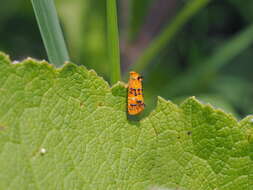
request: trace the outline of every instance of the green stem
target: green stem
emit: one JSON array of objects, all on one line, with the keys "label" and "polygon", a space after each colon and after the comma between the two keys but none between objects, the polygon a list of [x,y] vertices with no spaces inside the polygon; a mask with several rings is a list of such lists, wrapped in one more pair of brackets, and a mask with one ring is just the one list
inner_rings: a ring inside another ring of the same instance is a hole
[{"label": "green stem", "polygon": [[147,66],[149,62],[153,60],[155,56],[157,56],[160,51],[170,42],[173,37],[182,27],[187,21],[203,7],[208,4],[209,0],[193,0],[189,2],[170,24],[166,27],[165,28],[160,35],[156,37],[146,49],[142,55],[139,58],[135,64],[134,64],[132,69],[138,71],[142,71]]},{"label": "green stem", "polygon": [[31,0],[35,14],[41,34],[46,50],[48,56],[49,62],[58,66],[62,65],[64,62],[69,60],[69,57],[66,46],[63,36],[61,28],[59,22],[55,6],[53,0]]},{"label": "green stem", "polygon": [[117,18],[117,13],[116,0],[107,0],[107,30],[108,44],[108,48],[110,73],[110,78],[111,84],[113,84],[120,80],[121,76],[120,75],[120,58],[119,39],[118,29]]}]

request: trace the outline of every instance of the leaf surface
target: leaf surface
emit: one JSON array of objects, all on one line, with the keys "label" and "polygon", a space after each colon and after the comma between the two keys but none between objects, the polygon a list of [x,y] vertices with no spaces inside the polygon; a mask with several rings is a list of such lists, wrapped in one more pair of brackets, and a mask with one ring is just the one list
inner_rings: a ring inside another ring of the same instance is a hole
[{"label": "leaf surface", "polygon": [[187,99],[179,106],[159,97],[156,109],[140,121],[129,120],[126,113],[126,90],[123,83],[119,83],[112,87],[94,72],[72,64],[66,64],[62,69],[56,69],[46,62],[28,59],[18,64],[13,64],[5,54],[1,53],[0,60],[0,189],[49,190],[90,190],[135,190],[163,188],[202,190],[216,189],[223,190],[238,190],[253,189],[253,117],[249,116],[239,122],[231,115],[209,105],[202,104],[193,97]]}]

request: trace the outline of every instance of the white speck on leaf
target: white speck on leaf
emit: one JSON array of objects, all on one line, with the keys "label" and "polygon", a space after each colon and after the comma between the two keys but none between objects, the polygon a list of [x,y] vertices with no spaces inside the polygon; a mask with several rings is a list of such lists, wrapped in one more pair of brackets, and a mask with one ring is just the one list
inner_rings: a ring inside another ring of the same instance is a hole
[{"label": "white speck on leaf", "polygon": [[41,148],[40,151],[40,152],[43,156],[47,151],[45,148]]}]

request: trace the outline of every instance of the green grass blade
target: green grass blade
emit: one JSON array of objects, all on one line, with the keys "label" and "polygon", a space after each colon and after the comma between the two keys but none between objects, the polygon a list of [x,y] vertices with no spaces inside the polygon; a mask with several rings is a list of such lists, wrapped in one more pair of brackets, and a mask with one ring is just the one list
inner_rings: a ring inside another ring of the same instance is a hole
[{"label": "green grass blade", "polygon": [[234,58],[239,54],[249,47],[253,42],[253,24],[252,24],[237,34],[230,40],[220,47],[216,49],[213,55],[209,58],[208,59],[203,66],[198,69],[196,68],[192,70],[201,70],[202,75],[206,75],[210,73],[216,72],[222,67],[227,64]]},{"label": "green grass blade", "polygon": [[[221,46],[217,48],[213,54],[209,57],[202,61],[203,63],[191,69],[187,72],[179,76],[172,82],[167,86],[163,87],[169,91],[170,91],[170,95],[175,96],[179,94],[186,93],[198,88],[204,84],[212,79],[212,75],[216,73],[233,59],[241,53],[250,46],[253,42],[253,24],[252,24],[237,34],[231,39],[226,42]],[[185,85],[186,81],[190,85]]]},{"label": "green grass blade", "polygon": [[62,65],[64,62],[69,60],[69,57],[65,42],[63,36],[61,28],[59,22],[55,6],[53,0],[31,0],[35,14],[41,34],[43,40],[50,63],[54,64],[58,66]]},{"label": "green grass blade", "polygon": [[206,5],[207,5],[210,0],[193,0],[188,3],[169,25],[162,31],[160,35],[157,36],[151,44],[147,48],[139,58],[135,64],[133,65],[133,69],[137,71],[142,71],[155,56],[170,42],[173,37],[182,27],[188,20],[202,8]]},{"label": "green grass blade", "polygon": [[107,31],[108,45],[108,49],[110,73],[110,78],[111,84],[113,84],[120,80],[121,76],[120,75],[120,59],[119,40],[118,28],[117,19],[117,9],[116,0],[107,0]]}]

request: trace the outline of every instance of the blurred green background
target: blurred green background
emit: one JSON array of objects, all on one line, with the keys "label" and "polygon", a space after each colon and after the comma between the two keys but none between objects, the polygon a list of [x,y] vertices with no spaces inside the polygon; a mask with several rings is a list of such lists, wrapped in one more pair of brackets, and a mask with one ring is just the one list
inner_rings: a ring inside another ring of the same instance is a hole
[{"label": "blurred green background", "polygon": [[[149,61],[141,72],[144,76],[144,91],[147,110],[151,110],[155,105],[157,96],[172,100],[178,103],[188,96],[195,96],[202,101],[210,103],[231,113],[240,118],[253,112],[253,77],[252,73],[253,67],[252,61],[253,57],[253,0],[240,1],[236,0],[207,0],[206,5],[200,8],[190,17],[186,21],[172,37],[170,41],[165,41],[166,46],[156,53],[155,58]],[[86,65],[89,69],[93,69],[107,80],[109,76],[106,33],[106,1],[94,0],[56,0],[56,5],[71,59],[74,63]],[[121,58],[122,75],[127,76],[127,73],[136,63],[155,38],[159,37],[162,31],[173,23],[184,7],[195,0],[118,0],[118,18],[120,34]],[[13,60],[21,60],[29,56],[39,59],[48,59],[46,54],[31,4],[30,0],[1,1],[0,12],[0,50],[10,55]],[[122,78],[127,83],[127,77]]]}]

